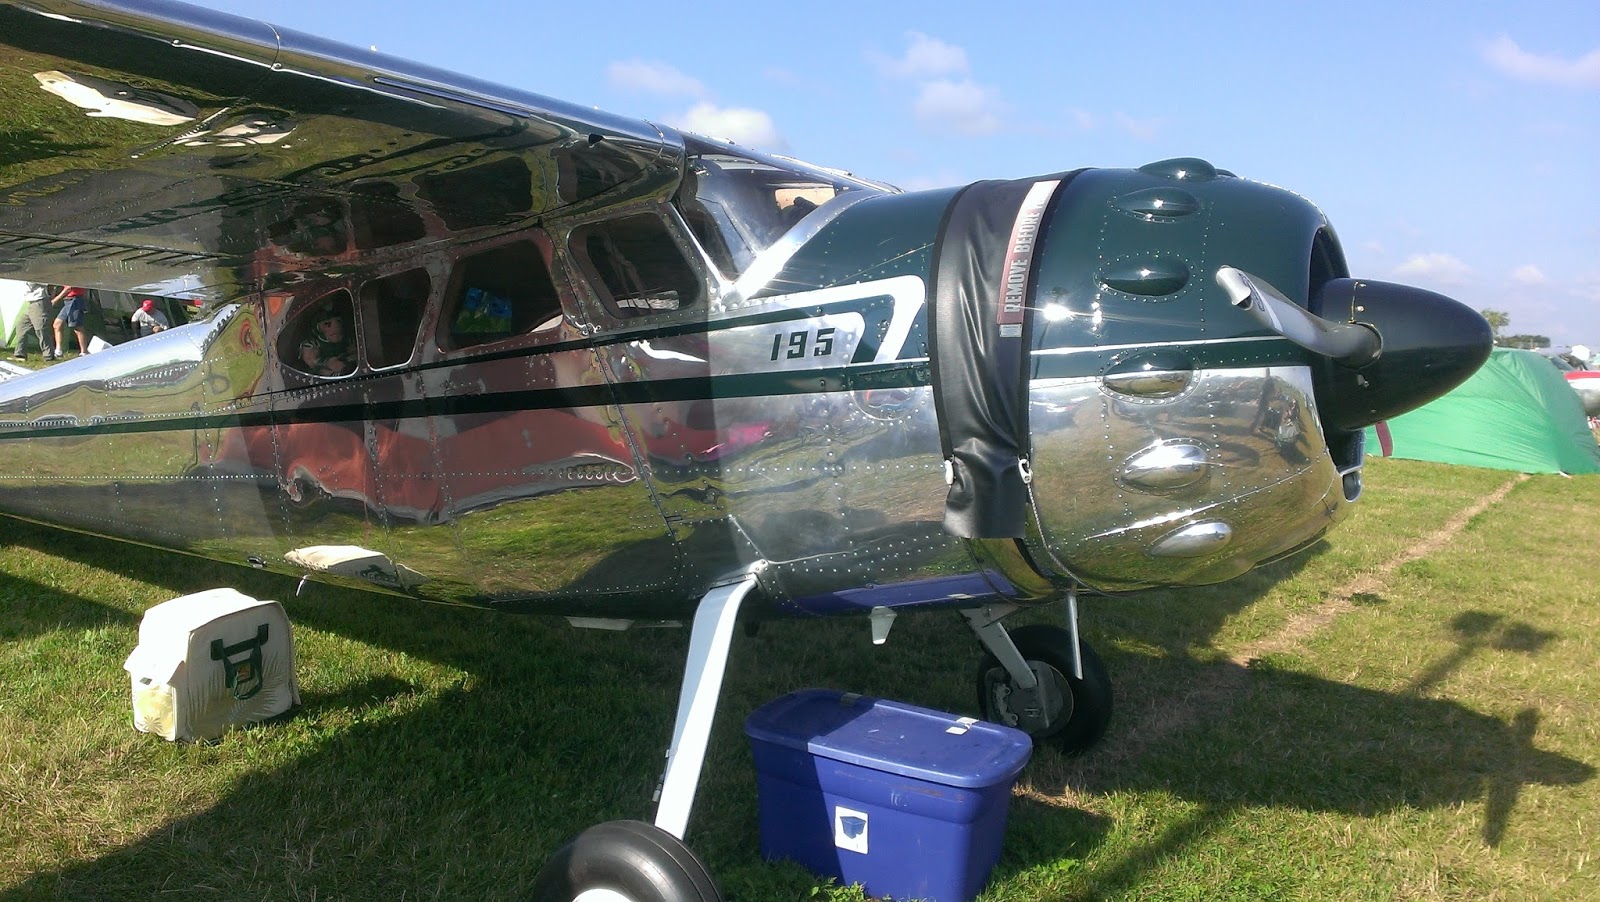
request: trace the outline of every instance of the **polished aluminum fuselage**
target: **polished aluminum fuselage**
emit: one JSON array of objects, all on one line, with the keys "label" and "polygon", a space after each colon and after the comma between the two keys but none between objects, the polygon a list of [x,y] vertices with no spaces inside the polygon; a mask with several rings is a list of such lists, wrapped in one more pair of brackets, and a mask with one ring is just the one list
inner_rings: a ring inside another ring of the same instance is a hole
[{"label": "polished aluminum fuselage", "polygon": [[[681,193],[694,171],[685,137],[674,131],[330,44],[302,34],[193,8],[49,0],[0,6],[0,90],[49,127],[24,155],[0,168],[0,264],[11,277],[160,295],[169,289],[206,302],[203,320],[0,383],[0,513],[224,560],[439,600],[615,619],[680,618],[706,590],[757,567],[768,610],[796,613],[1045,598],[1064,585],[1116,589],[1218,582],[1314,540],[1359,493],[1359,441],[1322,435],[1309,356],[1234,311],[1207,273],[1239,264],[1307,297],[1312,249],[1327,224],[1304,199],[1188,161],[1080,177],[1039,225],[1040,273],[1029,317],[1057,311],[1088,328],[1039,329],[1026,382],[1030,484],[1023,536],[965,538],[947,528],[948,465],[929,351],[942,217],[955,190],[900,194],[855,182],[731,274],[686,216]],[[340,377],[314,376],[290,366],[295,311],[341,291],[361,304],[384,279],[429,285],[413,330]],[[513,243],[535,248],[560,304],[558,313],[522,334],[468,349],[441,339],[465,259]],[[623,317],[581,256],[584,227],[649,217],[703,288],[703,303]]]},{"label": "polished aluminum fuselage", "polygon": [[[890,342],[844,373],[817,378],[815,389],[768,394],[738,388],[743,379],[813,379],[804,366],[773,368],[769,322],[633,340],[564,321],[518,351],[307,384],[281,377],[265,305],[241,304],[196,323],[0,384],[0,505],[15,515],[244,564],[321,575],[427,598],[629,619],[678,616],[704,588],[761,561],[766,596],[783,610],[808,612],[1038,595],[1026,574],[941,528],[946,487],[932,390],[915,377],[927,363]],[[1309,376],[1303,367],[1247,367],[1182,374],[1178,391],[1140,396],[1140,386],[1094,377],[1036,379],[1031,386],[1035,515],[1027,542],[1033,569],[1055,579],[1114,589],[1221,581],[1310,541],[1340,516],[1348,501],[1317,424]],[[924,308],[922,280],[906,277],[766,299],[725,312],[731,322],[780,315],[783,330],[834,328],[840,355],[852,359],[870,318],[897,333]],[[906,371],[904,385],[853,387],[856,375]],[[331,560],[314,554],[330,547],[356,550]]]}]

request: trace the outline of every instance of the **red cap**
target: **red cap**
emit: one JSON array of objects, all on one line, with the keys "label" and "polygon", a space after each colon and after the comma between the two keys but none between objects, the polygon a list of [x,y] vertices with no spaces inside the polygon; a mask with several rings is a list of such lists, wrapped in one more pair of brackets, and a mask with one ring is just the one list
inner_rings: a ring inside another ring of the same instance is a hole
[{"label": "red cap", "polygon": [[145,310],[150,310],[154,308],[156,302],[152,299],[146,298],[141,303],[141,308]]}]

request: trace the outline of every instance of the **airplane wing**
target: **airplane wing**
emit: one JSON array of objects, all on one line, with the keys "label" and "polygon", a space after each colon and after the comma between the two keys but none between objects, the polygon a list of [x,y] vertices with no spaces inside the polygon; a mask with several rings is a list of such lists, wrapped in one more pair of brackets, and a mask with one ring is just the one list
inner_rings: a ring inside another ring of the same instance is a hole
[{"label": "airplane wing", "polygon": [[335,44],[249,19],[165,3],[0,2],[0,91],[10,120],[0,164],[0,277],[138,291],[181,284],[189,294],[218,304],[311,270],[346,269],[442,240],[524,225],[559,207],[573,212],[636,194],[671,191],[678,180],[683,148],[653,126]]}]

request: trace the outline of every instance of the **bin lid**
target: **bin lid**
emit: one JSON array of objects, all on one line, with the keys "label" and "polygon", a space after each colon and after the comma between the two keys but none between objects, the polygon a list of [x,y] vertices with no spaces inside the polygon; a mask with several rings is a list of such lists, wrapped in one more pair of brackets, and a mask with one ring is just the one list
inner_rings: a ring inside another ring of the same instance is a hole
[{"label": "bin lid", "polygon": [[775,699],[754,711],[745,721],[745,734],[756,739],[845,763],[958,788],[986,787],[1013,778],[1030,758],[1032,747],[1030,736],[1020,730],[900,702],[823,689],[803,689]]}]

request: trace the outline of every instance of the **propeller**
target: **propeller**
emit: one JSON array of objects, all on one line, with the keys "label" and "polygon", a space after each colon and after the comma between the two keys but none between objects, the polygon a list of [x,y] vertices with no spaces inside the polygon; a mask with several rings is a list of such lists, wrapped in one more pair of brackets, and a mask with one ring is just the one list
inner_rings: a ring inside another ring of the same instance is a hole
[{"label": "propeller", "polygon": [[1437,293],[1399,284],[1352,278],[1332,279],[1317,288],[1306,306],[1297,304],[1265,280],[1235,267],[1223,266],[1215,277],[1234,305],[1253,315],[1264,327],[1331,362],[1317,373],[1317,397],[1324,425],[1331,430],[1353,431],[1424,405],[1464,382],[1490,356],[1493,334],[1481,316],[1463,304]]},{"label": "propeller", "polygon": [[1215,281],[1227,292],[1232,303],[1250,314],[1264,326],[1300,346],[1348,367],[1361,368],[1380,357],[1382,346],[1381,336],[1371,327],[1357,322],[1343,323],[1330,321],[1314,314],[1286,297],[1268,282],[1237,268],[1225,266],[1216,271]]}]

